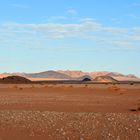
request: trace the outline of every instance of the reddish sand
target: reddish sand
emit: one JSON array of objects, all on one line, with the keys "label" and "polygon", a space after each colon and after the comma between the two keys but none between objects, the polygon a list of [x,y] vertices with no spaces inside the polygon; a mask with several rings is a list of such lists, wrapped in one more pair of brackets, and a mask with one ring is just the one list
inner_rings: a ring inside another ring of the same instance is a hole
[{"label": "reddish sand", "polygon": [[0,139],[3,140],[30,140],[34,139],[47,140],[63,139],[70,140],[91,140],[95,139],[100,140],[104,139],[107,140],[113,139],[134,140],[140,140],[140,113],[139,109],[140,105],[140,84],[129,85],[125,84],[126,85],[96,84],[79,84],[75,85],[69,84],[58,84],[54,85],[50,84],[41,85],[37,84],[35,85],[27,84],[1,84],[0,87]]}]

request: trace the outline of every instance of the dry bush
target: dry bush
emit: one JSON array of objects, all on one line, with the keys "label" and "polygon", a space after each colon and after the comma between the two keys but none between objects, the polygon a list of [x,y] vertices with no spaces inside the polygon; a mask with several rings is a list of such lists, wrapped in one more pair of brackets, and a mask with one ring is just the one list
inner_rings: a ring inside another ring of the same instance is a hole
[{"label": "dry bush", "polygon": [[73,86],[71,85],[68,87],[73,88]]},{"label": "dry bush", "polygon": [[129,109],[129,110],[133,112],[138,111],[140,111],[140,105],[139,103],[138,107],[133,108]]},{"label": "dry bush", "polygon": [[128,109],[133,112],[137,111],[137,109],[131,108],[133,109]]},{"label": "dry bush", "polygon": [[140,104],[138,104],[137,111],[140,111]]},{"label": "dry bush", "polygon": [[23,90],[22,86],[21,88],[20,86],[19,90]]},{"label": "dry bush", "polygon": [[134,85],[134,83],[130,83],[130,85]]}]

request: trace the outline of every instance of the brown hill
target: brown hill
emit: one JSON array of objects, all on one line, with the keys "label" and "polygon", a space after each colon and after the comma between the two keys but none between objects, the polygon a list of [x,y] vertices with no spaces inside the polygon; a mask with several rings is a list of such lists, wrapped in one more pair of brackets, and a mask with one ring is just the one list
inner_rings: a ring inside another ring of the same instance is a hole
[{"label": "brown hill", "polygon": [[110,76],[99,76],[95,78],[94,81],[97,82],[118,82],[118,81]]},{"label": "brown hill", "polygon": [[89,74],[93,77],[104,76],[112,76],[110,77],[116,76],[114,77],[121,76],[126,76],[120,73],[114,72],[102,71],[98,71],[100,72],[92,72]]},{"label": "brown hill", "polygon": [[44,71],[46,72],[34,73],[29,74],[25,74],[24,73],[25,77],[34,78],[50,78],[63,79],[71,79],[71,77],[65,74],[59,73],[61,72],[53,71]]},{"label": "brown hill", "polygon": [[26,78],[19,76],[7,76],[9,77],[2,78],[0,79],[0,83],[30,83],[31,81]]},{"label": "brown hill", "polygon": [[65,74],[73,78],[77,78],[81,77],[85,75],[89,75],[89,73],[80,71],[76,71],[66,70],[60,70],[57,72],[59,72],[63,74]]}]

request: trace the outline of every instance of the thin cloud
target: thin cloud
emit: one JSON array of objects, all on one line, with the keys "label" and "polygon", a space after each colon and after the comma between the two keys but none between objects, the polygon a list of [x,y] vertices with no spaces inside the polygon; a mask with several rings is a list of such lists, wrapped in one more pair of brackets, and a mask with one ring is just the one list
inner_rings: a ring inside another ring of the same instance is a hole
[{"label": "thin cloud", "polygon": [[62,40],[66,40],[70,38],[85,40],[95,43],[96,43],[99,48],[104,49],[106,49],[102,46],[108,46],[112,51],[112,47],[120,50],[122,47],[122,50],[127,50],[125,49],[132,50],[140,50],[140,45],[139,47],[140,41],[140,37],[139,30],[140,32],[140,27],[130,28],[126,28],[114,27],[106,26],[98,22],[93,20],[89,20],[85,19],[79,23],[72,24],[54,23],[34,24],[28,24],[12,23],[0,25],[0,37],[3,41],[1,45],[6,45],[7,43],[7,46],[12,43],[18,46],[35,46],[33,47],[38,48],[38,46],[43,47],[44,47],[46,43],[50,40],[54,41],[57,39]]},{"label": "thin cloud", "polygon": [[67,12],[69,15],[77,15],[78,14],[77,10],[76,10],[72,8],[70,9],[68,9]]},{"label": "thin cloud", "polygon": [[133,14],[131,14],[128,16],[134,19],[140,19],[140,16]]},{"label": "thin cloud", "polygon": [[96,23],[96,20],[92,18],[88,17],[89,18],[81,18],[80,21],[83,22],[95,21]]},{"label": "thin cloud", "polygon": [[111,18],[111,20],[113,23],[120,24],[121,23],[121,19],[117,18]]},{"label": "thin cloud", "polygon": [[63,16],[51,16],[53,17],[49,17],[48,22],[58,22],[63,21],[67,19],[67,17]]}]

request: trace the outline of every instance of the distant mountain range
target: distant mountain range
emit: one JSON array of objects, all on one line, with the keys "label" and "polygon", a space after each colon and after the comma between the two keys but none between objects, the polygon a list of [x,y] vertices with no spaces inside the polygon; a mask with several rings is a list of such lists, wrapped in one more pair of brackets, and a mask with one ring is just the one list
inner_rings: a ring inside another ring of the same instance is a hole
[{"label": "distant mountain range", "polygon": [[140,81],[140,79],[134,75],[133,74],[125,75],[120,73],[112,72],[103,71],[95,72],[90,72],[74,71],[69,70],[63,71],[65,70],[54,71],[50,70],[52,71],[47,71],[36,73],[4,73],[0,74],[0,78],[1,78],[14,75],[18,76],[22,76],[27,78],[31,80],[81,80],[85,78],[90,78],[91,80],[100,81]]},{"label": "distant mountain range", "polygon": [[64,71],[61,70],[57,72],[63,73],[70,76],[71,77],[80,77],[85,75],[89,75],[90,76],[93,78],[97,77],[98,76],[112,76],[110,77],[114,76],[117,77],[121,76],[131,78],[138,78],[136,76],[132,74],[126,75],[120,73],[114,72],[102,71],[92,72],[88,72],[76,71],[72,71],[68,70]]},{"label": "distant mountain range", "polygon": [[31,78],[50,78],[63,79],[71,79],[71,77],[69,75],[55,71],[44,71],[46,72],[34,73],[29,73],[31,74],[24,73],[23,76]]}]

